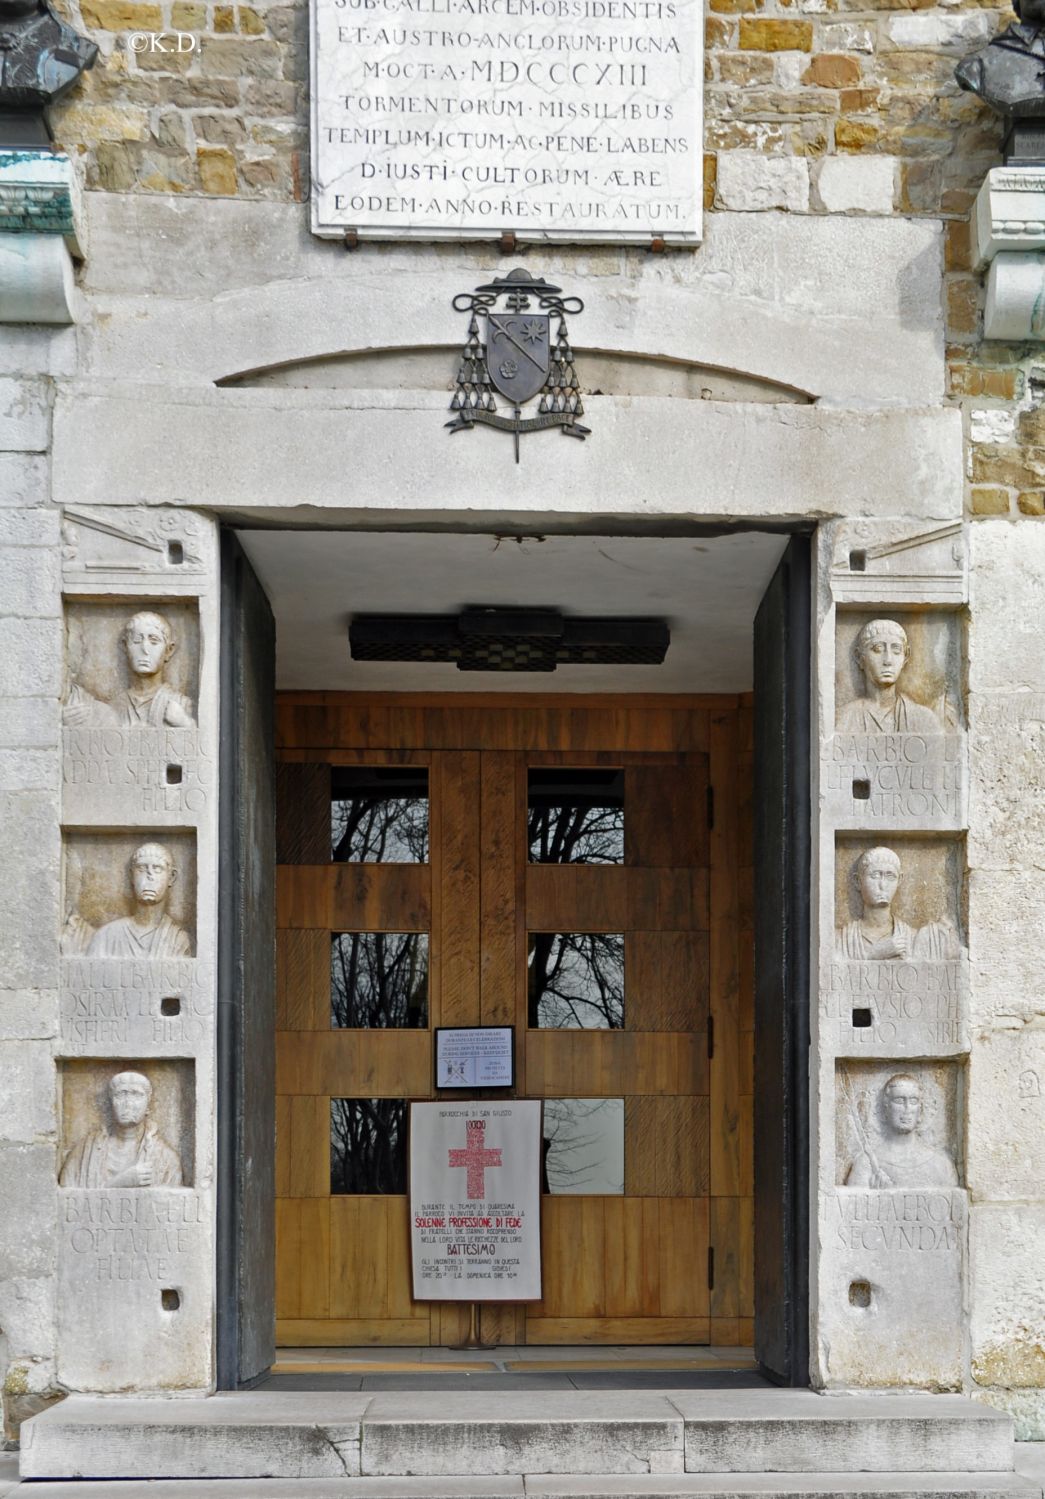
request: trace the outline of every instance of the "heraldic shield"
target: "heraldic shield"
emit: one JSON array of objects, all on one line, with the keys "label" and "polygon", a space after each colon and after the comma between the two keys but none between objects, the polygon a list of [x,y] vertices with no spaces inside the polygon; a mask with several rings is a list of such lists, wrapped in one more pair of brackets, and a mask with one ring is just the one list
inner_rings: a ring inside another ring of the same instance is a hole
[{"label": "heraldic shield", "polygon": [[[454,309],[471,314],[450,406],[455,418],[446,424],[452,434],[484,426],[512,433],[518,463],[520,435],[551,429],[583,441],[590,431],[578,421],[585,411],[565,319],[583,311],[581,298],[562,295],[561,289],[519,267],[506,276],[453,298]],[[523,415],[524,405],[539,396],[537,408],[532,415]],[[510,405],[499,408],[494,392]]]},{"label": "heraldic shield", "polygon": [[546,313],[491,313],[488,317],[487,346],[487,361],[489,376],[494,388],[507,399],[521,404],[533,397],[544,386],[550,367],[550,316]]}]

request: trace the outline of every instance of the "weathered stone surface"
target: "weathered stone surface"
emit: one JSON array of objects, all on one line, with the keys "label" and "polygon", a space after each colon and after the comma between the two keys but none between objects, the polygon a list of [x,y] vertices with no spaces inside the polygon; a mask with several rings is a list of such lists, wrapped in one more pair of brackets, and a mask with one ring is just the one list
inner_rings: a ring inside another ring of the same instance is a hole
[{"label": "weathered stone surface", "polygon": [[720,159],[717,177],[717,194],[722,206],[732,211],[749,212],[776,208],[798,213],[807,212],[809,207],[809,178],[807,163],[799,158],[774,157],[755,152],[734,151]]},{"label": "weathered stone surface", "polygon": [[[23,870],[21,881],[5,881],[0,892],[0,969],[11,988],[56,988],[58,951],[56,917],[58,911],[60,848],[57,799],[48,793],[0,793],[0,826],[3,830],[3,851],[8,867]],[[24,891],[33,890],[33,901],[26,902]]]},{"label": "weathered stone surface", "polygon": [[994,1030],[978,1036],[969,1065],[968,1107],[969,1111],[968,1182],[975,1201],[1034,1200],[1042,1191],[1042,1162],[1045,1157],[1045,1026],[1036,1030],[1026,1026],[1016,1029]]},{"label": "weathered stone surface", "polygon": [[[1045,655],[1040,648],[1036,602],[1045,560],[1045,530],[1012,525],[1002,520],[986,520],[971,528],[970,559],[975,582],[974,609],[969,635],[969,693],[1045,692]],[[974,780],[978,771],[974,756],[971,768]]]},{"label": "weathered stone surface", "polygon": [[0,1072],[5,1076],[5,1108],[0,1113],[0,1145],[9,1142],[28,1144],[55,1137],[54,1067],[51,1047],[47,1039],[5,1040],[0,1043]]},{"label": "weathered stone surface", "polygon": [[163,1404],[128,1400],[111,1403],[76,1396],[39,1418],[23,1432],[21,1470],[23,1478],[93,1476],[215,1478],[282,1476],[344,1477],[359,1473],[360,1418],[373,1397],[353,1394],[319,1395],[281,1392],[243,1396],[217,1395],[206,1401],[180,1400]]},{"label": "weathered stone surface", "polygon": [[[43,505],[47,501],[49,485],[49,474],[46,459],[41,456],[28,453],[0,453],[0,507],[11,509]],[[5,517],[0,534],[7,541],[7,518]]]},{"label": "weathered stone surface", "polygon": [[972,1208],[970,1224],[971,1350],[972,1376],[978,1384],[1016,1389],[1045,1386],[1045,1286],[1041,1274],[1041,1245],[1045,1231],[1045,1204],[1035,1203],[1004,1206],[977,1205]]},{"label": "weathered stone surface", "polygon": [[0,1040],[23,1040],[52,1038],[57,1034],[58,996],[57,991],[32,990],[14,991],[0,989]]},{"label": "weathered stone surface", "polygon": [[56,1259],[54,1232],[57,1194],[54,1145],[33,1144],[29,1145],[6,1145],[0,1149],[0,1197],[5,1205],[4,1215],[0,1215],[0,1258],[6,1275],[19,1280],[53,1275]]},{"label": "weathered stone surface", "polygon": [[890,214],[893,208],[897,167],[895,159],[888,156],[856,157],[829,157],[822,162],[817,178],[817,190],[824,207],[830,212],[857,212],[873,214]]},{"label": "weathered stone surface", "polygon": [[61,684],[60,625],[57,618],[43,619],[0,618],[0,695],[13,698],[35,696],[58,696]]},{"label": "weathered stone surface", "polygon": [[47,449],[50,433],[50,391],[42,380],[0,377],[0,451],[42,452]]},{"label": "weathered stone surface", "polygon": [[4,601],[6,612],[26,618],[55,618],[61,613],[61,598],[60,560],[53,548],[7,547],[0,545],[0,596]]},{"label": "weathered stone surface", "polygon": [[645,1473],[683,1471],[683,1427],[677,1411],[668,1399],[653,1394],[608,1392],[589,1397],[550,1392],[513,1394],[510,1413],[496,1396],[404,1393],[393,1397],[375,1394],[365,1413],[362,1440],[361,1471],[367,1475],[473,1473]]}]

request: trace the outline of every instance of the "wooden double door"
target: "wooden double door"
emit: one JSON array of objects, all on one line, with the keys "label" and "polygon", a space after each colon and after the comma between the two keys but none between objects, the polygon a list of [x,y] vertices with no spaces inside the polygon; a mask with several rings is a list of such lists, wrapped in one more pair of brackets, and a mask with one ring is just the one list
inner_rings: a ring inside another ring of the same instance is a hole
[{"label": "wooden double door", "polygon": [[[545,1100],[546,1192],[542,1199],[543,1300],[538,1304],[483,1307],[483,1336],[501,1343],[750,1343],[752,1332],[752,981],[750,813],[750,704],[738,698],[284,695],[278,700],[277,1339],[282,1345],[448,1344],[464,1336],[467,1308],[411,1299],[405,1161],[407,1103],[434,1097],[433,1034],[437,1026],[512,1025],[516,1040],[516,1096]],[[406,822],[374,833],[373,810],[382,797],[409,811]],[[607,835],[586,843],[585,826]]]}]

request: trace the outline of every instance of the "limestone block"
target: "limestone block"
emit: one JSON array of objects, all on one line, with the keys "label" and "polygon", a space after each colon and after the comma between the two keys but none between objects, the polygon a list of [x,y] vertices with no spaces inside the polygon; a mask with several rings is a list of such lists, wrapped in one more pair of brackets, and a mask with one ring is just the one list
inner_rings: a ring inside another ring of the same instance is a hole
[{"label": "limestone block", "polygon": [[980,12],[963,13],[952,12],[923,15],[906,15],[891,17],[888,23],[888,37],[897,48],[931,51],[943,50],[963,53],[985,43],[993,33],[990,17]]},{"label": "limestone block", "polygon": [[821,1197],[818,1344],[827,1385],[881,1387],[909,1385],[943,1389],[960,1387],[963,1358],[963,1269],[967,1219],[966,1193],[957,1189],[936,1186],[910,1190],[870,1190],[842,1187]]},{"label": "limestone block", "polygon": [[56,696],[60,693],[61,671],[61,625],[58,619],[26,619],[9,617],[0,619],[0,697]]},{"label": "limestone block", "polygon": [[23,325],[7,325],[0,347],[0,374],[25,375],[74,376],[77,368],[76,332],[72,329],[53,326]]},{"label": "limestone block", "polygon": [[1041,648],[1041,579],[1045,572],[1045,528],[1012,524],[1006,520],[985,519],[970,527],[970,560],[973,591],[968,643],[968,684],[970,693],[1045,693],[1045,653]]},{"label": "limestone block", "polygon": [[0,1039],[9,1040],[50,1039],[57,1035],[58,1015],[58,994],[56,990],[0,990]]},{"label": "limestone block", "polygon": [[55,1145],[0,1145],[0,1199],[4,1204],[4,1212],[0,1216],[0,1260],[4,1275],[18,1280],[53,1275],[56,1250],[54,1229],[56,1218],[57,1190],[55,1172]]},{"label": "limestone block", "polygon": [[53,1352],[55,1312],[55,1281],[50,1275],[28,1278],[0,1278],[0,1326],[4,1330],[7,1358],[13,1360],[50,1356]]},{"label": "limestone block", "polygon": [[971,1365],[973,1380],[986,1387],[1001,1386],[1013,1389],[1045,1387],[1045,1284],[1041,1272],[1041,1247],[1045,1239],[1045,1203],[1004,1206],[980,1205],[972,1207],[970,1223]]},{"label": "limestone block", "polygon": [[971,868],[1040,868],[1045,825],[1042,815],[1045,793],[1045,692],[1004,694],[976,694],[970,701],[969,753],[971,774],[968,855]]},{"label": "limestone block", "polygon": [[[990,264],[983,320],[983,335],[984,339],[1041,341],[1045,337],[1045,323],[1041,315],[1042,294],[1045,289],[1045,253],[1032,251],[997,253]],[[1045,234],[1036,224],[1033,231],[1045,241]]]},{"label": "limestone block", "polygon": [[807,164],[802,158],[769,156],[758,152],[732,151],[721,154],[717,183],[718,196],[722,207],[736,211],[756,211],[777,208],[800,213],[808,212],[809,203],[809,181]]},{"label": "limestone block", "polygon": [[[54,508],[40,506],[36,508],[18,507],[6,510],[3,515],[3,537],[5,544],[15,546],[59,546],[59,511]],[[4,455],[0,452],[0,462],[10,455],[18,466],[27,461],[37,464],[46,464],[46,459],[37,459],[31,454]],[[41,498],[46,499],[46,493]]]},{"label": "limestone block", "polygon": [[889,156],[840,155],[826,158],[821,162],[817,180],[817,189],[825,209],[833,213],[855,212],[886,215],[892,213],[897,173],[897,160]]},{"label": "limestone block", "polygon": [[196,839],[192,832],[143,827],[118,833],[81,831],[67,834],[64,843],[64,876],[62,950],[64,957],[86,956],[91,959],[127,959],[143,962],[190,958],[196,954]]},{"label": "limestone block", "polygon": [[46,1039],[8,1040],[0,1042],[0,1074],[5,1077],[4,1107],[0,1114],[0,1143],[13,1142],[30,1144],[42,1139],[55,1138],[56,1120],[54,1089],[54,1068],[51,1045]]},{"label": "limestone block", "polygon": [[1042,1029],[994,1030],[976,1037],[968,1070],[968,1185],[975,1201],[1031,1200],[1045,1198],[1045,1021]]},{"label": "limestone block", "polygon": [[60,711],[57,699],[20,698],[5,700],[3,711],[0,715],[0,749],[28,749],[41,748],[49,751],[57,766],[60,741]]},{"label": "limestone block", "polygon": [[5,613],[30,618],[55,618],[61,614],[61,582],[59,557],[53,548],[12,547],[0,546],[0,597],[3,601]]},{"label": "limestone block", "polygon": [[647,1393],[606,1391],[596,1401],[563,1400],[563,1392],[517,1393],[509,1413],[496,1396],[400,1393],[393,1397],[375,1396],[367,1410],[362,1437],[361,1468],[362,1475],[482,1473],[608,1473],[621,1474],[682,1472],[683,1468],[683,1422],[676,1409],[662,1397]]},{"label": "limestone block", "polygon": [[[97,509],[80,506],[66,506],[62,515],[63,572],[67,585],[97,583],[99,575],[119,581],[118,585],[147,580],[162,590],[210,582],[213,566],[213,551],[207,544],[213,531],[208,523],[188,510],[159,507],[128,507]],[[114,670],[114,660],[108,660],[103,669]],[[185,670],[186,656],[184,650],[179,666]]]},{"label": "limestone block", "polygon": [[839,604],[861,605],[878,613],[932,604],[958,608],[968,600],[968,551],[964,526],[960,519],[927,529],[923,523],[898,517],[862,517],[826,523],[820,533],[828,596]]},{"label": "limestone block", "polygon": [[0,753],[0,792],[46,791],[53,792],[57,790],[60,767],[57,756],[51,751],[40,750],[8,749]]},{"label": "limestone block", "polygon": [[[11,509],[18,507],[38,506],[46,503],[49,489],[49,474],[47,461],[45,457],[29,453],[0,452],[0,508]],[[7,520],[5,516],[3,527],[6,540]]]},{"label": "limestone block", "polygon": [[973,1028],[1045,1024],[1045,959],[1041,947],[1041,874],[1037,868],[1025,870],[970,870],[968,882],[971,979],[970,1021]]},{"label": "limestone block", "polygon": [[[973,1398],[1010,1415],[1014,1423],[1015,1441],[1025,1444],[1045,1444],[1045,1389],[1003,1389],[981,1389],[974,1392]],[[1027,1457],[1040,1463],[1040,1455],[1032,1449],[1025,1447],[1017,1452],[1017,1471],[1024,1472]],[[1038,1476],[1032,1469],[1030,1476]]]},{"label": "limestone block", "polygon": [[[54,988],[57,984],[58,946],[56,924],[60,902],[59,877],[60,843],[56,797],[46,793],[0,793],[0,850],[5,868],[20,870],[20,878],[0,884],[0,967],[5,983],[14,988]],[[32,900],[26,900],[26,891],[32,891]]]},{"label": "limestone block", "polygon": [[60,1189],[59,1207],[58,1376],[65,1387],[111,1393],[206,1388],[212,1379],[211,1352],[212,1255],[211,1210],[206,1196],[195,1191],[168,1187],[130,1188]]},{"label": "limestone block", "polygon": [[50,434],[50,395],[46,382],[37,379],[0,376],[0,451],[43,452],[47,450]]}]

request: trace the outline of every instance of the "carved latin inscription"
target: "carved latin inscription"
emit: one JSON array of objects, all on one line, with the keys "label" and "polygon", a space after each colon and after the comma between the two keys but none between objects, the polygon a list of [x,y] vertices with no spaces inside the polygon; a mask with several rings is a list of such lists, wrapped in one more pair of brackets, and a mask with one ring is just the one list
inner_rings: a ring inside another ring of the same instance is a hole
[{"label": "carved latin inscription", "polygon": [[63,985],[61,993],[62,1046],[66,1051],[89,1052],[129,1046],[145,1047],[165,1044],[198,1045],[207,1037],[213,1013],[213,998],[196,980],[196,964],[190,959],[170,960],[90,959],[85,957],[69,959],[63,966]]},{"label": "carved latin inscription", "polygon": [[964,1194],[960,1191],[938,1190],[908,1191],[847,1191],[839,1191],[829,1202],[836,1246],[847,1251],[859,1251],[876,1255],[893,1253],[946,1254],[957,1253],[961,1246],[961,1232],[965,1214]]},{"label": "carved latin inscription", "polygon": [[197,1255],[204,1215],[203,1205],[194,1193],[111,1191],[104,1192],[70,1191],[61,1198],[64,1243],[73,1257],[88,1271],[87,1280],[110,1285],[151,1282],[157,1286],[185,1284],[187,1266]]}]

